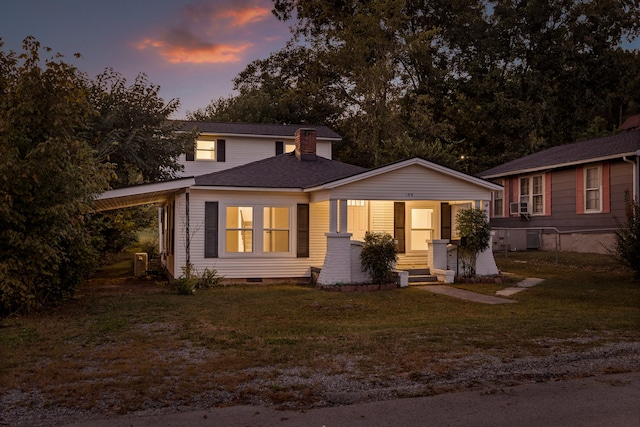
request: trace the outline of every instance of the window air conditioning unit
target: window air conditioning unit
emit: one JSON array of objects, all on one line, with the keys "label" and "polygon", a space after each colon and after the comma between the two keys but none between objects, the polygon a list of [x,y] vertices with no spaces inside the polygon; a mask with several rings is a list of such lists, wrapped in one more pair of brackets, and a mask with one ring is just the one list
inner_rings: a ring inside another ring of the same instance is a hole
[{"label": "window air conditioning unit", "polygon": [[510,204],[510,214],[514,216],[529,216],[528,202],[513,202],[511,203]]}]

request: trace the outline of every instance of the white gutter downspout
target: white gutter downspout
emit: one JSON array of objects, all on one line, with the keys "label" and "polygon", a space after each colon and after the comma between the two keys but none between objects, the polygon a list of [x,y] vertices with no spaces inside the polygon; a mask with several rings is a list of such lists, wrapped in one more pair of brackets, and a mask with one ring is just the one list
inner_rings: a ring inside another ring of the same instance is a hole
[{"label": "white gutter downspout", "polygon": [[636,158],[633,160],[628,159],[627,156],[623,156],[622,160],[633,165],[633,184],[632,182],[633,200],[636,201],[640,201],[640,194],[638,194],[640,177],[639,173],[640,167],[640,149],[635,154]]}]

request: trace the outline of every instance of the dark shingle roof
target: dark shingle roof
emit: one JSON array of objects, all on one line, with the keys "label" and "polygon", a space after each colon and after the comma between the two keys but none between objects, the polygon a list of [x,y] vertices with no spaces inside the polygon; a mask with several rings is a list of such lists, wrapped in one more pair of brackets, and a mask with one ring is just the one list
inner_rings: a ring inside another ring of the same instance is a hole
[{"label": "dark shingle roof", "polygon": [[323,139],[336,139],[340,140],[341,136],[326,126],[320,126],[296,124],[288,124],[284,125],[272,124],[255,124],[247,123],[215,122],[176,121],[184,125],[185,130],[191,130],[197,127],[202,132],[209,133],[233,135],[251,135],[281,137],[286,137],[293,138],[297,130],[301,128],[314,129],[317,131],[317,137]]},{"label": "dark shingle roof", "polygon": [[640,131],[633,131],[554,147],[529,155],[481,172],[478,176],[486,178],[509,175],[524,172],[560,167],[564,165],[587,163],[594,160],[633,154],[640,149]]},{"label": "dark shingle roof", "polygon": [[294,153],[287,153],[222,171],[195,177],[196,185],[205,186],[249,187],[270,188],[308,188],[364,172],[365,168],[336,161],[317,156],[315,161],[302,161],[297,159]]}]

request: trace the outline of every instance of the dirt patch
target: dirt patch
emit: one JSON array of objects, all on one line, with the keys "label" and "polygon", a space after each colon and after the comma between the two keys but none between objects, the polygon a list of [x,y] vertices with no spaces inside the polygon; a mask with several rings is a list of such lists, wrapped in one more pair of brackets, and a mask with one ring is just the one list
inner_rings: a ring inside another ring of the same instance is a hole
[{"label": "dirt patch", "polygon": [[128,277],[126,278],[112,278],[108,279],[102,278],[92,278],[83,283],[75,292],[75,298],[122,295],[141,294],[149,294],[174,291],[167,279],[149,278],[140,278]]}]

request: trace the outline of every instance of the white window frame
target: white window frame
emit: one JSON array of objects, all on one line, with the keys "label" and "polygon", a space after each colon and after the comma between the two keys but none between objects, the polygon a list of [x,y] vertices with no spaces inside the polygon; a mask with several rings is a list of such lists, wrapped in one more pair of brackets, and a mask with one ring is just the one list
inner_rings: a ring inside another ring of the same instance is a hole
[{"label": "white window frame", "polygon": [[[504,192],[504,188],[501,190],[496,190],[492,191],[492,205],[493,217],[501,217],[499,218],[505,217],[505,209]],[[497,199],[501,201],[500,209],[496,209],[496,203]],[[504,185],[504,180],[499,180],[495,184]]]},{"label": "white window frame", "polygon": [[[526,202],[528,205],[529,214],[533,216],[538,215],[544,215],[546,207],[545,195],[545,174],[537,174],[524,177],[520,177],[518,183],[519,203]],[[534,185],[536,178],[540,178],[540,193],[534,193]],[[542,198],[540,203],[541,209],[536,212],[534,201],[538,197]],[[522,194],[523,184],[522,186],[523,181],[527,181],[527,186],[528,194]]]},{"label": "white window frame", "polygon": [[[194,159],[196,161],[217,161],[217,140],[202,139],[198,139],[196,142],[195,152]],[[212,148],[200,148],[200,143],[212,144]],[[199,156],[205,153],[209,155],[206,157],[201,157]]]},{"label": "white window frame", "polygon": [[[221,215],[220,224],[224,226],[220,235],[221,241],[221,250],[220,258],[242,258],[249,257],[253,258],[260,257],[295,257],[294,244],[294,237],[297,226],[294,215],[296,205],[280,204],[276,203],[272,204],[255,204],[239,202],[225,204],[221,210]],[[227,251],[227,230],[238,230],[234,228],[227,228],[227,208],[231,207],[251,207],[253,210],[253,226],[251,227],[253,238],[252,244],[253,252],[231,252]],[[264,236],[266,230],[272,230],[264,227],[264,208],[284,208],[288,209],[289,220],[288,239],[288,252],[268,252],[264,250]]]},{"label": "white window frame", "polygon": [[[224,226],[224,252],[228,254],[240,255],[251,254],[255,253],[256,249],[256,210],[254,206],[243,204],[233,204],[224,207],[224,218],[223,222]],[[251,251],[240,251],[230,252],[227,247],[228,239],[228,235],[230,231],[236,232],[249,231],[251,232]],[[240,211],[243,208],[252,208],[251,215],[252,215],[251,222],[251,227],[244,227],[241,223],[239,227],[228,227],[228,210],[231,208],[236,208]]]},{"label": "white window frame", "polygon": [[[584,213],[598,213],[602,212],[602,168],[600,164],[596,166],[592,166],[584,167],[583,172],[583,193]],[[598,202],[597,207],[593,208],[588,208],[588,196],[589,192],[597,192]],[[595,170],[598,182],[596,187],[589,187],[588,178],[588,170]]]},{"label": "white window frame", "polygon": [[[264,205],[261,209],[263,215],[262,224],[262,252],[266,254],[287,254],[291,253],[292,248],[291,235],[291,224],[292,220],[291,213],[291,208],[288,206],[268,206]],[[266,234],[269,232],[281,232],[286,230],[287,234],[287,251],[270,251],[265,249]],[[267,227],[265,223],[265,218],[264,213],[266,209],[287,209],[287,228],[271,227]]]}]

